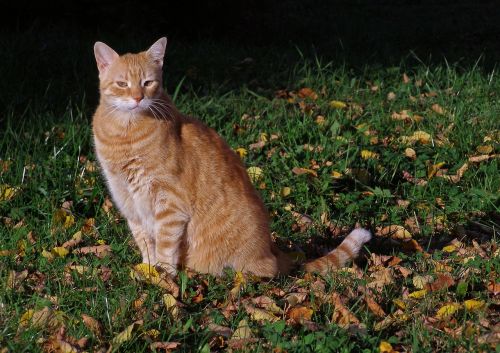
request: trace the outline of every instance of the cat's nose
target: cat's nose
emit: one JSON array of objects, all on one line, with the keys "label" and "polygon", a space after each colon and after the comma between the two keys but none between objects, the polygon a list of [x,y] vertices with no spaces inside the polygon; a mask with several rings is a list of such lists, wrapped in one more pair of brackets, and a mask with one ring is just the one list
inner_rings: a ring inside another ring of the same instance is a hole
[{"label": "cat's nose", "polygon": [[143,96],[134,96],[133,98],[137,103],[141,103],[140,102],[143,98]]}]

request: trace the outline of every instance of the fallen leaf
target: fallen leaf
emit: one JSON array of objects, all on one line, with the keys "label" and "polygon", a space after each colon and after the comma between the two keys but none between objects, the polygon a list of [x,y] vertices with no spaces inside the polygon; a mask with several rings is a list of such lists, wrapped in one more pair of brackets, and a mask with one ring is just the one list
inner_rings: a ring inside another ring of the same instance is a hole
[{"label": "fallen leaf", "polygon": [[76,246],[76,245],[80,244],[83,240],[81,231],[78,231],[73,235],[71,239],[62,244],[62,248],[69,249]]},{"label": "fallen leaf", "polygon": [[416,153],[414,149],[410,148],[406,148],[405,151],[405,156],[413,160],[417,159],[416,158]]},{"label": "fallen leaf", "polygon": [[481,154],[487,155],[493,152],[493,147],[490,145],[481,145],[476,147],[476,151]]},{"label": "fallen leaf", "polygon": [[285,299],[289,304],[292,307],[305,301],[308,295],[308,293],[296,292],[292,293],[289,293],[285,298]]},{"label": "fallen leaf", "polygon": [[366,160],[369,159],[377,159],[379,158],[379,154],[368,150],[362,150],[361,153],[361,158]]},{"label": "fallen leaf", "polygon": [[52,252],[53,255],[63,258],[67,256],[69,254],[69,250],[63,247],[54,247],[51,252]]},{"label": "fallen leaf", "polygon": [[471,311],[475,311],[480,309],[484,307],[485,306],[485,302],[481,300],[471,299],[469,300],[464,301],[464,306],[466,310]]},{"label": "fallen leaf", "polygon": [[444,305],[437,311],[436,316],[437,319],[446,319],[453,315],[456,312],[461,308],[461,304],[457,303],[449,303]]},{"label": "fallen leaf", "polygon": [[246,312],[249,314],[251,319],[255,321],[262,322],[275,322],[279,320],[280,319],[270,312],[267,311],[263,309],[253,307],[252,305],[245,305]]},{"label": "fallen leaf", "polygon": [[334,311],[332,317],[332,321],[336,323],[342,327],[347,327],[351,324],[359,325],[359,321],[356,317],[342,302],[341,297],[336,293],[331,294],[331,300],[334,307]]},{"label": "fallen leaf", "polygon": [[436,164],[432,164],[428,169],[428,174],[427,172],[428,179],[431,179],[445,164],[445,162],[440,162]]},{"label": "fallen leaf", "polygon": [[247,321],[243,319],[238,323],[238,327],[237,328],[234,332],[231,338],[232,339],[247,339],[252,337],[253,336],[250,328],[248,325]]},{"label": "fallen leaf", "polygon": [[403,310],[407,308],[407,306],[406,302],[400,299],[396,299],[398,298],[394,299],[393,298],[393,302],[398,308]]},{"label": "fallen leaf", "polygon": [[389,237],[394,239],[403,240],[410,239],[412,238],[411,233],[406,230],[403,226],[397,225],[390,225],[383,228],[379,231],[378,230],[377,235],[385,237]]},{"label": "fallen leaf", "polygon": [[379,345],[379,352],[382,353],[391,353],[395,352],[393,349],[392,345],[388,342],[384,341],[381,341]]},{"label": "fallen leaf", "polygon": [[402,78],[402,80],[404,84],[408,84],[410,81],[410,80],[406,73],[403,73]]},{"label": "fallen leaf", "polygon": [[408,294],[408,297],[414,299],[420,299],[426,296],[428,292],[426,289],[422,289]]},{"label": "fallen leaf", "polygon": [[17,272],[13,270],[9,271],[9,275],[7,281],[7,288],[14,290],[19,289],[19,287],[24,280],[28,277],[28,270],[24,270],[20,272]]},{"label": "fallen leaf", "polygon": [[9,201],[13,199],[20,189],[15,187],[10,186],[6,184],[0,184],[0,201]]},{"label": "fallen leaf", "polygon": [[387,95],[387,99],[388,101],[392,101],[396,99],[396,95],[395,93],[391,91],[391,93],[390,91]]},{"label": "fallen leaf", "polygon": [[341,179],[343,177],[342,173],[341,173],[337,171],[332,171],[331,174],[332,178],[335,179]]},{"label": "fallen leaf", "polygon": [[329,104],[331,108],[338,109],[343,109],[347,107],[347,104],[341,101],[335,100],[331,100]]},{"label": "fallen leaf", "polygon": [[419,275],[415,275],[412,280],[413,284],[416,288],[423,289],[424,289],[427,284],[433,281],[433,277],[430,275],[421,276]]},{"label": "fallen leaf", "polygon": [[386,314],[382,308],[380,306],[374,299],[371,295],[367,295],[367,293],[364,297],[367,306],[374,315],[381,317],[385,317],[387,315]]},{"label": "fallen leaf", "polygon": [[182,344],[179,342],[154,342],[150,344],[150,349],[154,351],[157,350],[165,350],[165,352],[171,352],[169,351],[177,348]]},{"label": "fallen leaf", "polygon": [[255,143],[249,145],[249,149],[252,150],[259,149],[263,148],[266,144],[266,141],[260,140],[262,141],[259,141]]},{"label": "fallen leaf", "polygon": [[99,258],[103,258],[107,256],[111,253],[111,248],[110,246],[105,244],[106,245],[89,246],[78,248],[73,251],[73,253],[81,255],[92,254],[98,257]]},{"label": "fallen leaf", "polygon": [[288,310],[287,315],[288,319],[293,323],[297,323],[298,324],[302,322],[304,320],[311,320],[312,314],[313,314],[313,310],[307,307],[303,306],[295,306],[297,307],[293,307]]},{"label": "fallen leaf", "polygon": [[318,94],[313,90],[310,88],[306,87],[301,89],[298,91],[298,96],[301,98],[309,98],[313,100],[315,100],[318,98]]},{"label": "fallen leaf", "polygon": [[489,282],[487,286],[488,291],[494,295],[495,296],[497,296],[500,292],[500,283],[497,283],[493,280]]},{"label": "fallen leaf", "polygon": [[291,193],[291,188],[289,187],[283,187],[281,191],[281,195],[282,197],[286,197],[290,195]]},{"label": "fallen leaf", "polygon": [[139,327],[143,325],[143,321],[139,320],[131,324],[124,330],[115,336],[111,341],[111,345],[108,350],[108,352],[116,351],[116,350],[119,346],[125,342],[130,340],[132,337],[133,332]]},{"label": "fallen leaf", "polygon": [[431,283],[429,283],[425,285],[425,289],[429,290],[430,291],[438,291],[444,289],[446,289],[455,284],[455,282],[453,278],[450,274],[445,272],[446,273],[439,273],[437,274],[437,278]]},{"label": "fallen leaf", "polygon": [[103,330],[102,324],[97,320],[90,316],[82,313],[81,317],[84,324],[95,336],[100,337],[101,337]]},{"label": "fallen leaf", "polygon": [[316,177],[318,176],[316,171],[315,171],[311,169],[296,167],[295,166],[292,170],[293,173],[297,175],[307,174]]},{"label": "fallen leaf", "polygon": [[244,158],[247,154],[248,153],[246,149],[241,147],[237,148],[236,147],[235,151],[239,156],[240,158]]},{"label": "fallen leaf", "polygon": [[496,154],[498,155],[493,154],[495,155],[482,155],[469,157],[469,162],[478,163],[482,162],[491,158],[496,158],[500,155]]},{"label": "fallen leaf", "polygon": [[461,179],[463,175],[468,169],[468,165],[469,164],[465,163],[456,171],[458,172],[454,175],[443,175],[442,177],[447,180],[451,181],[453,183],[458,183]]},{"label": "fallen leaf", "polygon": [[169,312],[172,316],[172,318],[177,319],[179,318],[179,312],[180,314],[178,303],[174,296],[169,293],[167,293],[163,295],[163,303],[165,307]]},{"label": "fallen leaf", "polygon": [[440,105],[436,103],[431,106],[431,108],[434,112],[438,114],[443,115],[445,114],[445,110]]},{"label": "fallen leaf", "polygon": [[164,274],[160,275],[158,271],[153,267],[148,264],[142,263],[134,266],[130,273],[130,277],[135,280],[158,286],[166,290],[170,293],[175,297],[178,297],[179,293],[179,287],[172,279],[168,274]]},{"label": "fallen leaf", "polygon": [[283,310],[279,307],[273,299],[267,296],[261,295],[261,296],[254,298],[252,298],[252,302],[257,306],[261,308],[265,309],[274,314],[282,314]]},{"label": "fallen leaf", "polygon": [[250,178],[250,180],[254,183],[260,180],[263,176],[263,171],[261,168],[254,166],[250,166],[252,167],[247,168],[247,172]]}]

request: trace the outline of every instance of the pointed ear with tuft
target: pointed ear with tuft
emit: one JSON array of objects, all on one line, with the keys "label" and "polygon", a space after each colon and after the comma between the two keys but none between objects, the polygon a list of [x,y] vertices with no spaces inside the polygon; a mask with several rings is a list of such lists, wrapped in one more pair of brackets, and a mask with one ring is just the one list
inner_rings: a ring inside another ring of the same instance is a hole
[{"label": "pointed ear with tuft", "polygon": [[167,43],[167,39],[166,37],[162,37],[153,44],[147,51],[147,52],[160,67],[163,66],[163,60]]},{"label": "pointed ear with tuft", "polygon": [[94,46],[94,52],[99,72],[102,73],[108,68],[111,63],[120,56],[111,48],[103,42],[96,42]]}]

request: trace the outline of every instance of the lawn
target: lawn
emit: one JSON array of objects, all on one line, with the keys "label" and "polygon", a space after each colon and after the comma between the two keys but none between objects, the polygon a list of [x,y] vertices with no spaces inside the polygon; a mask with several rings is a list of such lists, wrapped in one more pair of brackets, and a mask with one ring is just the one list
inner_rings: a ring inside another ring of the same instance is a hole
[{"label": "lawn", "polygon": [[[271,215],[273,235],[281,248],[299,261],[316,257],[335,247],[356,224],[370,228],[375,236],[356,263],[323,277],[303,273],[299,268],[289,276],[272,279],[258,279],[229,271],[220,278],[183,271],[171,281],[138,265],[141,260],[125,223],[111,202],[92,149],[90,122],[96,101],[97,72],[89,54],[62,65],[64,79],[32,81],[25,79],[36,77],[39,67],[23,68],[12,58],[25,52],[13,41],[5,40],[1,43],[18,48],[0,57],[20,77],[14,92],[2,83],[4,105],[0,135],[0,352],[162,351],[203,351],[240,350],[285,352],[437,352],[499,351],[499,227],[500,82],[498,71],[478,65],[428,61],[411,53],[391,65],[350,66],[348,62],[326,60],[285,44],[283,51],[233,48],[226,44],[204,43],[194,46],[173,43],[166,62],[166,85],[180,111],[197,117],[218,131],[243,160]],[[45,57],[38,58],[47,68],[40,77],[57,71],[53,49],[48,44]],[[91,49],[69,37],[67,49],[91,53]]]}]

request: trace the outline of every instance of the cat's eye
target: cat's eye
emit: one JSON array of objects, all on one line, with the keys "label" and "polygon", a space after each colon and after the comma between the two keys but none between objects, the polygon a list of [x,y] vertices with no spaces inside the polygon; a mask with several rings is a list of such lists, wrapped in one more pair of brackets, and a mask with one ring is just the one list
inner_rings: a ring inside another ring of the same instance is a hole
[{"label": "cat's eye", "polygon": [[148,81],[144,81],[143,85],[146,87],[152,86],[154,82],[154,80],[146,80]]},{"label": "cat's eye", "polygon": [[124,81],[116,81],[116,84],[120,87],[124,88],[128,86],[128,83]]}]

